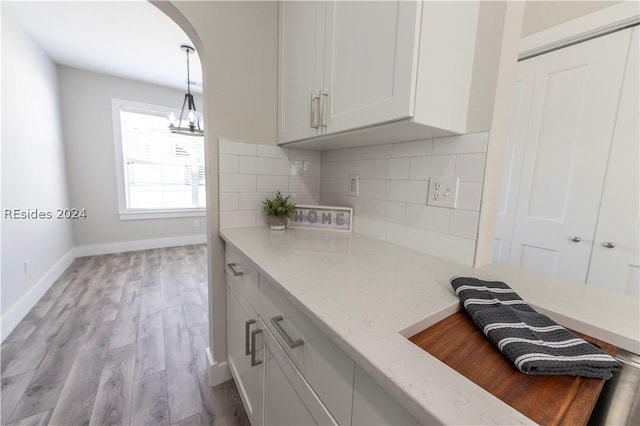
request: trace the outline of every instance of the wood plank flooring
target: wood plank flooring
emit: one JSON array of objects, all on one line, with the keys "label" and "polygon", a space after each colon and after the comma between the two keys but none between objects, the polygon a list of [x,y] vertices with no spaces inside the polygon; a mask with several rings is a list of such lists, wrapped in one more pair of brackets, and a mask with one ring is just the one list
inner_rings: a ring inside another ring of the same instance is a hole
[{"label": "wood plank flooring", "polygon": [[1,345],[1,398],[0,425],[234,425],[249,425],[232,380],[212,389],[208,385],[205,349],[208,344],[207,258],[205,244],[77,258]]}]

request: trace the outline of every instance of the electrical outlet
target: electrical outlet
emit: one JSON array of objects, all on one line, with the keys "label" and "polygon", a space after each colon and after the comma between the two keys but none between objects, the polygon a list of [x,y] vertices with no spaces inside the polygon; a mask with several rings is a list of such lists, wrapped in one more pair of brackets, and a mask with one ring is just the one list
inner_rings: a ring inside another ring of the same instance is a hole
[{"label": "electrical outlet", "polygon": [[427,199],[427,205],[441,207],[456,208],[457,197],[459,178],[444,177],[436,178],[431,177],[429,183],[429,189]]},{"label": "electrical outlet", "polygon": [[358,174],[354,174],[349,176],[349,195],[354,196],[359,196],[359,176]]},{"label": "electrical outlet", "polygon": [[194,219],[193,223],[193,227],[196,228],[198,228],[200,225],[200,220],[198,219]]},{"label": "electrical outlet", "polygon": [[26,259],[23,264],[24,268],[24,272],[25,276],[28,276],[29,274],[29,268],[30,260]]}]

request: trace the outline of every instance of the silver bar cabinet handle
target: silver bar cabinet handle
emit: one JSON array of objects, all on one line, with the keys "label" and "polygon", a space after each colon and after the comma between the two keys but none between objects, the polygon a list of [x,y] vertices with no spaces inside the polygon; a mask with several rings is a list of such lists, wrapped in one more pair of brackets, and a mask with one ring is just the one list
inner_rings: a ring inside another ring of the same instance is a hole
[{"label": "silver bar cabinet handle", "polygon": [[233,274],[233,276],[241,276],[245,274],[241,271],[238,271],[235,269],[236,265],[236,263],[228,263],[227,265],[231,270]]},{"label": "silver bar cabinet handle", "polygon": [[611,248],[610,249],[615,247],[615,243],[611,242],[606,242],[602,244],[604,245],[603,246],[607,248]]},{"label": "silver bar cabinet handle", "polygon": [[577,236],[572,236],[571,238],[570,236],[570,241],[575,242],[576,242],[576,243],[581,241],[582,240],[581,237]]},{"label": "silver bar cabinet handle", "polygon": [[250,337],[250,326],[255,323],[256,323],[256,320],[252,319],[245,321],[245,355],[250,355],[251,352],[249,339]]},{"label": "silver bar cabinet handle", "polygon": [[260,360],[256,360],[256,336],[261,333],[262,333],[262,329],[257,329],[251,332],[251,367],[256,366],[262,363],[264,361]]},{"label": "silver bar cabinet handle", "polygon": [[303,345],[304,343],[303,339],[299,338],[294,340],[286,331],[282,326],[280,322],[283,321],[283,315],[278,315],[280,316],[272,317],[270,321],[277,330],[285,340],[290,349],[294,349],[295,348]]},{"label": "silver bar cabinet handle", "polygon": [[316,129],[318,129],[317,116],[317,108],[316,110],[317,101],[320,100],[320,96],[312,92],[311,97],[311,104],[310,123],[310,127]]},{"label": "silver bar cabinet handle", "polygon": [[319,93],[319,97],[320,101],[319,103],[320,113],[320,121],[319,126],[323,127],[327,127],[326,118],[326,107],[327,103],[325,103],[325,98],[328,100],[329,93],[323,90],[322,89]]}]

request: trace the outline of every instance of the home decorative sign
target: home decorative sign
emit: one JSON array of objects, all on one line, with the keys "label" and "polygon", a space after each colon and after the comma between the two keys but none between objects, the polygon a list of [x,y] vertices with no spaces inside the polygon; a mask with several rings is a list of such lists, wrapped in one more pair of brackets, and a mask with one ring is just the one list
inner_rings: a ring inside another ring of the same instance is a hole
[{"label": "home decorative sign", "polygon": [[352,228],[352,223],[353,209],[348,207],[317,206],[309,205],[297,205],[294,212],[288,223],[288,228],[298,228],[322,230],[331,230],[347,232],[351,232]]}]

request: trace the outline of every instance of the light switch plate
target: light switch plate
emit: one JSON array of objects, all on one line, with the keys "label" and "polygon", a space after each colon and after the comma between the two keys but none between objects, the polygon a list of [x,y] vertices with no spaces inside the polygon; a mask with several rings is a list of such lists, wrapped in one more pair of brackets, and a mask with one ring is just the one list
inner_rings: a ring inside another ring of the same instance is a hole
[{"label": "light switch plate", "polygon": [[359,176],[358,174],[354,174],[349,176],[349,195],[354,196],[359,196]]},{"label": "light switch plate", "polygon": [[458,188],[459,178],[451,177],[431,177],[429,183],[429,189],[427,199],[427,204],[432,206],[454,208],[456,207]]}]

